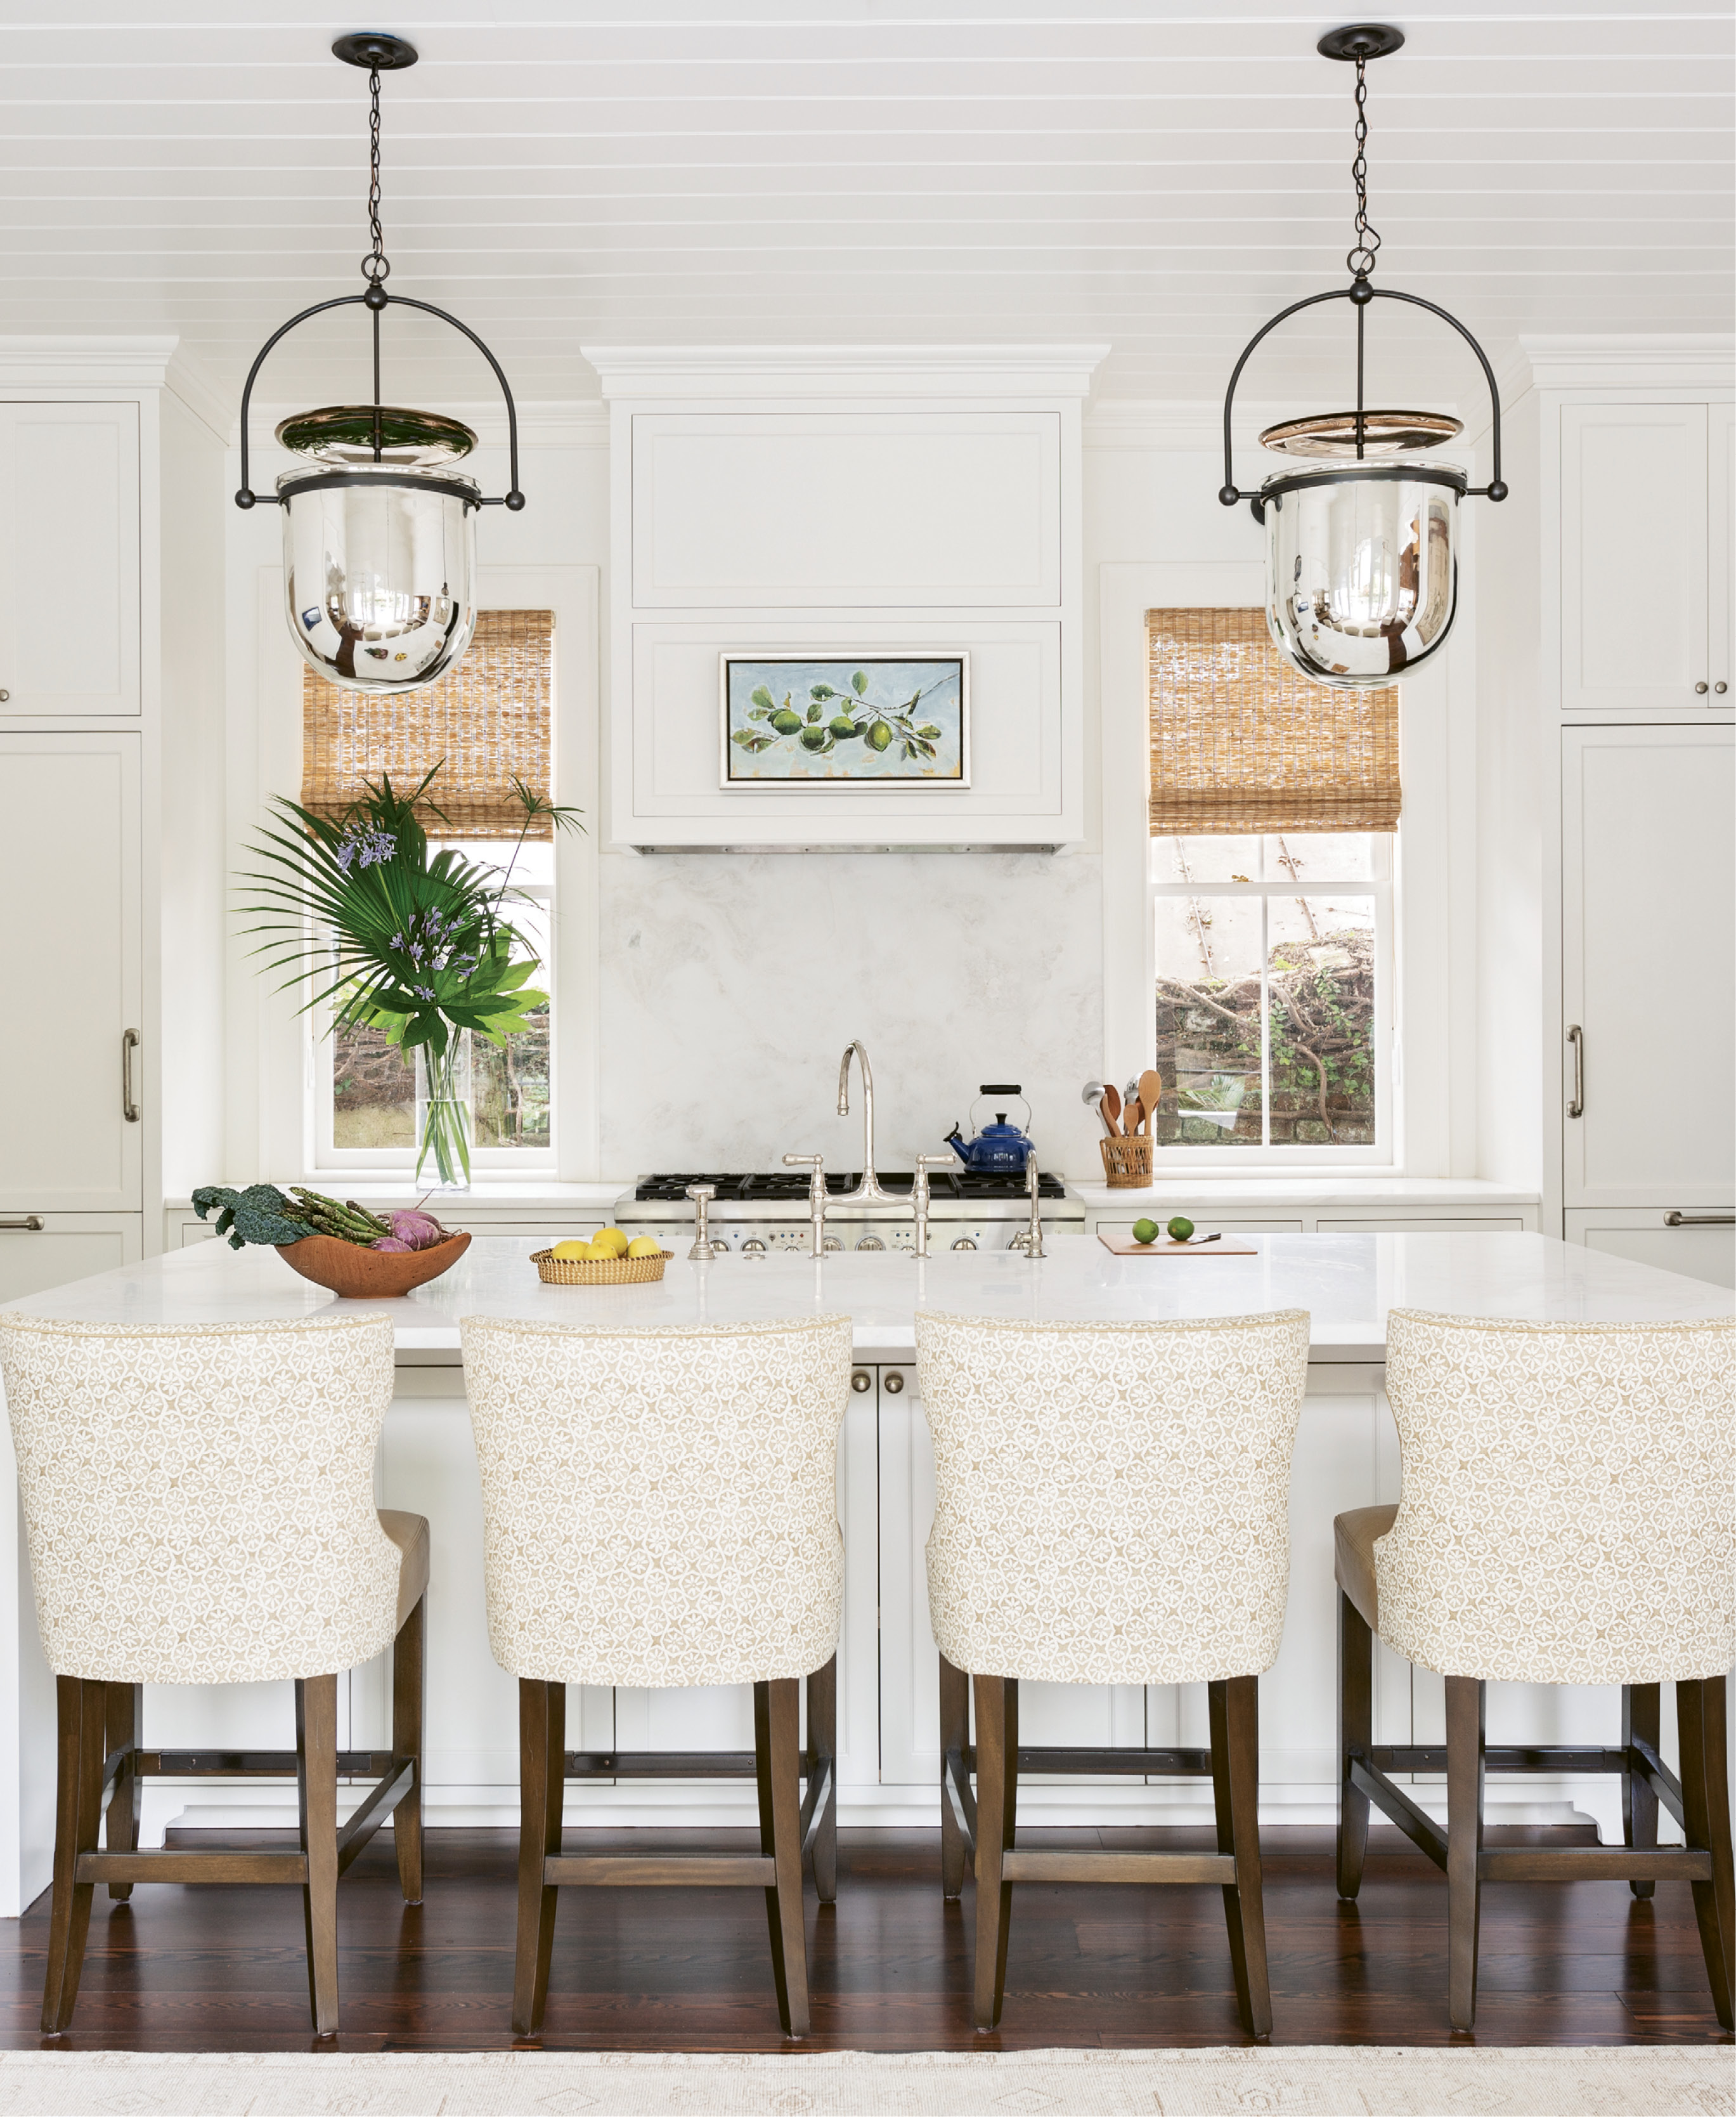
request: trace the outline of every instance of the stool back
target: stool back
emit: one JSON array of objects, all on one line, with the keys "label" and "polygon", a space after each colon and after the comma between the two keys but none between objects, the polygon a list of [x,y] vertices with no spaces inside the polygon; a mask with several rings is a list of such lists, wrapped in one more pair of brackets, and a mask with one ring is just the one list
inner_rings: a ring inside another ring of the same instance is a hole
[{"label": "stool back", "polygon": [[920,1393],[935,1446],[937,1503],[927,1554],[931,1619],[937,1645],[955,1667],[976,1673],[1060,1681],[1132,1683],[1212,1681],[1264,1672],[1275,1659],[1282,1637],[1288,1579],[1287,1497],[1292,1446],[1305,1381],[1310,1320],[1302,1311],[1194,1322],[1026,1324],[921,1312],[916,1323]]},{"label": "stool back", "polygon": [[472,1317],[461,1322],[463,1361],[483,1492],[485,1566],[490,1645],[500,1667],[522,1679],[656,1687],[756,1682],[803,1676],[823,1665],[836,1649],[842,1607],[843,1553],[836,1506],[836,1446],[849,1392],[853,1328],[845,1316],[751,1325],[588,1330]]},{"label": "stool back", "polygon": [[374,1455],[393,1390],[393,1323],[381,1316],[274,1323],[138,1327],[54,1321],[14,1312],[0,1317],[0,1372],[10,1415],[44,1653],[55,1674],[109,1682],[211,1683],[265,1681],[333,1673],[358,1666],[390,1644],[396,1629],[400,1552],[380,1527],[373,1498]]},{"label": "stool back", "polygon": [[1736,1655],[1736,1520],[1730,1497],[1736,1455],[1736,1318],[1656,1324],[1491,1322],[1396,1309],[1388,1316],[1387,1386],[1402,1450],[1402,1496],[1393,1528],[1373,1545],[1381,1636],[1411,1661],[1444,1674],[1490,1680],[1590,1684],[1638,1684],[1723,1675]]}]

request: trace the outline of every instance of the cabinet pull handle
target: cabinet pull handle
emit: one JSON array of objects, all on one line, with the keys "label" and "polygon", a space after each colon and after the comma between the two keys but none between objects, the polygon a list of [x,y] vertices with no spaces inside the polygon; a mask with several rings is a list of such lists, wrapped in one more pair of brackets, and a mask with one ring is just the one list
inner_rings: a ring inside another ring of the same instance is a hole
[{"label": "cabinet pull handle", "polygon": [[129,1028],[123,1032],[122,1041],[122,1081],[123,1117],[127,1123],[140,1122],[140,1111],[134,1095],[132,1084],[132,1056],[139,1047],[140,1040],[137,1031]]},{"label": "cabinet pull handle", "polygon": [[42,1215],[35,1213],[23,1215],[0,1217],[0,1231],[42,1232],[45,1225]]},{"label": "cabinet pull handle", "polygon": [[1582,1117],[1584,1107],[1584,1041],[1582,1027],[1577,1024],[1568,1027],[1565,1036],[1573,1052],[1573,1092],[1565,1113],[1571,1120]]},{"label": "cabinet pull handle", "polygon": [[1726,1226],[1736,1225],[1736,1213],[1697,1213],[1671,1211],[1665,1215],[1665,1225],[1672,1228]]}]

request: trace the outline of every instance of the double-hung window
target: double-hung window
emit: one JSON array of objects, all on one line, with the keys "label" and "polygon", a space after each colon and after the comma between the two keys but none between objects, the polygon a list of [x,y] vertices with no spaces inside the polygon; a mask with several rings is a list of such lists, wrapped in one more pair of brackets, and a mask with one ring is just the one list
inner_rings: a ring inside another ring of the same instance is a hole
[{"label": "double-hung window", "polygon": [[1341,691],[1309,683],[1277,656],[1260,611],[1202,609],[1147,613],[1152,770],[1149,869],[1156,1068],[1163,1091],[1153,1129],[1157,1163],[1233,1166],[1243,1160],[1390,1164],[1393,1159],[1393,850],[1399,805],[1396,692]]},{"label": "double-hung window", "polygon": [[[552,786],[553,617],[546,610],[482,611],[470,648],[449,674],[422,691],[381,696],[329,685],[310,670],[303,673],[303,805],[320,814],[336,814],[384,773],[401,790],[439,765],[421,817],[433,847],[452,846],[470,860],[509,872],[513,895],[503,911],[541,960],[531,984],[551,990],[555,865],[552,827],[541,818],[528,831],[514,781],[546,797]],[[314,1163],[318,1170],[413,1169],[418,1140],[415,1066],[376,1029],[358,1026],[328,1035],[329,1018],[315,1025],[310,1051]],[[478,1174],[550,1171],[555,1166],[551,1008],[535,1010],[529,1026],[500,1045],[472,1036],[472,1167]]]}]

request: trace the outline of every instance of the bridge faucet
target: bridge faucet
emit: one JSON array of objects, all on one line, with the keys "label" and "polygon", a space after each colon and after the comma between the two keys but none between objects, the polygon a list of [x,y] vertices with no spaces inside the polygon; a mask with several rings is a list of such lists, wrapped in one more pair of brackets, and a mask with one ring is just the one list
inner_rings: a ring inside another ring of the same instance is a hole
[{"label": "bridge faucet", "polygon": [[854,1055],[859,1063],[863,1101],[864,1128],[863,1169],[858,1187],[844,1196],[848,1201],[867,1201],[899,1202],[879,1184],[874,1165],[873,1083],[865,1046],[857,1039],[846,1048],[840,1065],[837,1109],[839,1116],[849,1115],[849,1080],[851,1056]]}]

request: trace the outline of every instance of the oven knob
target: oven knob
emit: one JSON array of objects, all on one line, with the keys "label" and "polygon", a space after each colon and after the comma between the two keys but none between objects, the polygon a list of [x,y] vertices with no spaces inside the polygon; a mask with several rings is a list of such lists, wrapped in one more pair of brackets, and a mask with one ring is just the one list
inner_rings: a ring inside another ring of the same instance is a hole
[{"label": "oven knob", "polygon": [[863,1369],[856,1369],[851,1376],[851,1389],[856,1393],[866,1393],[873,1387],[873,1377],[870,1372]]},{"label": "oven knob", "polygon": [[827,1236],[823,1238],[822,1251],[829,1252],[842,1252],[844,1246],[841,1239],[834,1236]]},{"label": "oven knob", "polygon": [[882,1239],[871,1234],[860,1238],[855,1246],[858,1251],[883,1251],[885,1245]]},{"label": "oven knob", "polygon": [[740,1246],[743,1254],[755,1253],[763,1255],[766,1251],[766,1245],[758,1238],[751,1237],[744,1240]]},{"label": "oven knob", "polygon": [[905,1377],[901,1371],[895,1368],[888,1371],[884,1377],[883,1386],[887,1394],[895,1395],[901,1393],[905,1386]]},{"label": "oven knob", "polygon": [[975,1251],[978,1248],[978,1244],[974,1239],[968,1238],[961,1238],[953,1242],[951,1247],[955,1251]]}]

